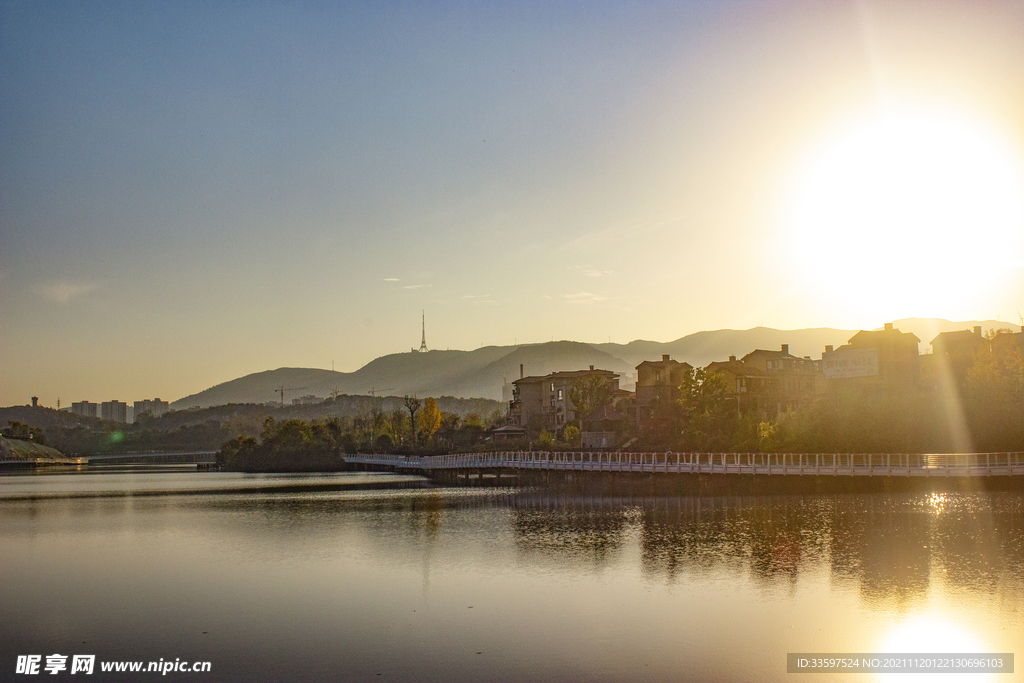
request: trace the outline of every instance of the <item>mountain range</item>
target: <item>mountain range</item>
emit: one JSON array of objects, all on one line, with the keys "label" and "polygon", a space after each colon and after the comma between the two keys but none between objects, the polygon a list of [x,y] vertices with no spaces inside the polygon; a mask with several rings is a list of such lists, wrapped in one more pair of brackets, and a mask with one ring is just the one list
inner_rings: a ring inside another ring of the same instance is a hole
[{"label": "mountain range", "polygon": [[[700,368],[713,361],[742,356],[758,348],[774,350],[787,343],[791,354],[819,358],[826,345],[841,346],[858,330],[823,328],[788,330],[760,327],[744,330],[701,331],[670,342],[636,340],[626,344],[561,341],[511,346],[489,346],[470,351],[438,351],[398,353],[380,357],[351,373],[311,368],[282,368],[249,374],[172,402],[171,408],[205,407],[230,403],[264,403],[280,399],[280,387],[285,387],[285,402],[304,394],[324,398],[333,394],[364,395],[407,395],[502,399],[502,387],[523,375],[543,375],[554,371],[587,369],[590,365],[620,373],[620,386],[631,390],[635,382],[635,367],[644,360],[660,360],[663,354]],[[922,341],[921,350],[928,352],[930,341],[941,332],[982,327],[985,331],[1009,326],[999,321],[952,322],[940,319],[913,318],[894,321],[895,328],[913,333]]]}]

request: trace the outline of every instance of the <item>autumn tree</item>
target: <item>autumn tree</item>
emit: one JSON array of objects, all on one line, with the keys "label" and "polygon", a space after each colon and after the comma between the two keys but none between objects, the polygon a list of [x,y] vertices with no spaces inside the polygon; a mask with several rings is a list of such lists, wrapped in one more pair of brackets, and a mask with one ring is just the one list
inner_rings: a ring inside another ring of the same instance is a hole
[{"label": "autumn tree", "polygon": [[579,429],[573,425],[567,425],[564,429],[562,433],[563,438],[566,444],[572,447],[580,446],[581,433]]},{"label": "autumn tree", "polygon": [[420,419],[418,431],[423,443],[428,443],[441,426],[441,414],[437,406],[436,399],[429,397],[424,400],[422,410],[420,414]]}]

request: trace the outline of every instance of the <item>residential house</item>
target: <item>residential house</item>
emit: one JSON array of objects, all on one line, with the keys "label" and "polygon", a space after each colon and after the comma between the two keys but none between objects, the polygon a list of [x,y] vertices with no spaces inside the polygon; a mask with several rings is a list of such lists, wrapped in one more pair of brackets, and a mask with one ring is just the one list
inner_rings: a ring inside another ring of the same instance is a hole
[{"label": "residential house", "polygon": [[769,382],[768,373],[753,364],[747,364],[739,360],[734,355],[729,357],[728,361],[718,361],[710,363],[705,369],[708,373],[714,372],[720,374],[724,380],[725,391],[727,400],[734,401],[738,417],[753,412],[762,412],[766,411],[770,402]]},{"label": "residential house", "polygon": [[636,405],[635,424],[642,433],[655,428],[656,414],[659,408],[663,408],[675,402],[680,397],[679,388],[694,369],[689,363],[672,360],[669,355],[662,355],[661,361],[644,361],[636,367],[637,375],[635,398]]},{"label": "residential house", "polygon": [[982,326],[974,326],[973,331],[963,330],[939,333],[930,343],[932,347],[932,358],[928,360],[931,366],[929,374],[936,378],[940,375],[949,377],[958,383],[962,383],[973,363],[977,353],[991,348],[990,341],[982,336]]},{"label": "residential house", "polygon": [[578,417],[568,393],[574,381],[581,377],[598,376],[608,383],[615,392],[619,391],[619,375],[609,370],[597,369],[590,365],[589,370],[571,371],[561,371],[542,376],[521,377],[513,382],[513,398],[509,407],[510,425],[526,428],[528,435],[532,437],[543,428],[553,432],[560,431],[565,425],[575,423]]},{"label": "residential house", "polygon": [[816,393],[815,384],[815,374],[821,368],[819,364],[808,357],[801,358],[790,353],[788,344],[782,344],[779,351],[757,349],[744,356],[740,362],[745,366],[763,372],[765,377],[765,404],[767,409],[779,412],[796,407],[813,399]]},{"label": "residential house", "polygon": [[920,340],[911,333],[903,333],[893,327],[892,323],[886,323],[882,330],[860,331],[850,338],[847,344],[823,355],[822,362],[823,374],[830,382],[830,390],[846,387],[879,388],[908,388],[916,385],[920,377],[920,365],[918,347]]}]

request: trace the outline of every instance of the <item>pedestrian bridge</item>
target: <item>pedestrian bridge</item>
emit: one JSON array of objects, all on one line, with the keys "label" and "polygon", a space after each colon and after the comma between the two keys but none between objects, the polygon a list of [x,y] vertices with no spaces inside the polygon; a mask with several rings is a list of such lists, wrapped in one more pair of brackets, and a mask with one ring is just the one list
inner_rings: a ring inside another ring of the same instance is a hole
[{"label": "pedestrian bridge", "polygon": [[181,450],[177,451],[146,451],[114,453],[84,456],[78,460],[95,464],[109,463],[124,464],[152,463],[183,464],[215,464],[218,451],[200,450]]},{"label": "pedestrian bridge", "polygon": [[510,451],[429,456],[409,456],[378,454],[355,454],[343,456],[347,463],[384,467],[397,470],[416,471],[491,469],[698,474],[806,475],[815,476],[979,477],[1024,475],[1024,452],[952,454],[844,454],[685,453],[577,452]]}]

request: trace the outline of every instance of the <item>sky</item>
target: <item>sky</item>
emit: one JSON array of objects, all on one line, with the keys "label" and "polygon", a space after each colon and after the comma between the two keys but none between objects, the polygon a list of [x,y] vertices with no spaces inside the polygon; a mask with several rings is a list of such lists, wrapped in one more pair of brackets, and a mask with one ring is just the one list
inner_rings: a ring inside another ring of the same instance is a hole
[{"label": "sky", "polygon": [[462,349],[566,339],[590,342],[669,341],[699,330],[754,327],[870,329],[906,316],[1017,321],[1024,299],[1024,10],[1022,2],[301,2],[66,2],[1,0],[0,5],[0,405],[142,399],[172,400],[249,373],[280,367],[357,369],[378,356],[419,347],[423,311],[428,347]]}]

